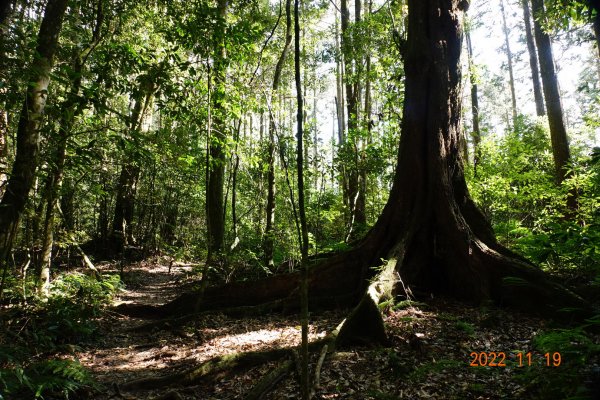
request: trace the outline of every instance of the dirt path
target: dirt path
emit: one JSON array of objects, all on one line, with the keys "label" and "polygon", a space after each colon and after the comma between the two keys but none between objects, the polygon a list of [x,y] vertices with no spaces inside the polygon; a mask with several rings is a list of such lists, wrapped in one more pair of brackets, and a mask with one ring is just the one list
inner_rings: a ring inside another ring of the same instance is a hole
[{"label": "dirt path", "polygon": [[[81,363],[90,370],[99,383],[104,387],[104,393],[94,397],[98,399],[150,399],[168,397],[187,399],[236,399],[252,386],[253,380],[269,370],[269,364],[246,375],[190,388],[180,389],[175,396],[173,389],[167,388],[160,390],[130,393],[120,390],[119,385],[135,379],[169,374],[186,369],[217,356],[245,351],[298,345],[300,335],[298,322],[291,317],[266,316],[254,318],[234,319],[218,314],[198,318],[181,327],[168,327],[164,329],[143,329],[144,325],[151,321],[109,313],[101,321],[97,341],[78,354]],[[116,300],[116,304],[129,303],[159,305],[173,299],[182,291],[182,286],[190,286],[192,273],[191,267],[178,266],[169,271],[169,264],[161,259],[134,264],[125,268],[124,277],[127,287]],[[335,326],[339,313],[328,313],[316,318],[311,326],[311,339],[322,337]]]},{"label": "dirt path", "polygon": [[[569,358],[565,348],[558,344],[551,351],[564,353],[563,365],[553,368],[545,365],[543,353],[535,349],[534,338],[553,329],[546,321],[503,310],[474,307],[439,298],[430,298],[428,304],[416,303],[399,304],[382,310],[392,345],[388,348],[359,348],[343,349],[325,362],[315,399],[470,399],[547,398],[549,394],[561,394],[562,389],[580,386],[581,390],[588,390],[590,372],[600,364],[598,353],[581,365]],[[169,326],[165,329],[137,329],[150,321],[108,313],[101,321],[97,341],[82,350],[77,356],[104,388],[102,393],[93,395],[93,399],[153,399],[205,399],[212,400],[241,399],[259,379],[273,369],[278,363],[270,363],[237,373],[224,375],[191,387],[178,387],[175,383],[159,390],[128,392],[118,389],[124,383],[138,378],[162,376],[186,369],[215,357],[240,352],[294,346],[299,343],[300,329],[297,317],[275,315],[237,319],[218,314],[198,317],[181,326]],[[178,266],[169,271],[169,263],[160,259],[129,265],[124,272],[127,289],[120,294],[118,301],[142,304],[163,304],[176,296],[193,281],[191,267]],[[311,340],[322,337],[344,319],[346,310],[311,315]],[[266,399],[297,399],[299,391],[296,379],[292,373],[267,394]],[[505,353],[506,361],[503,367],[472,367],[473,353],[478,354]],[[532,353],[532,366],[518,366],[517,354]],[[600,347],[600,337],[596,335],[591,338]]]}]

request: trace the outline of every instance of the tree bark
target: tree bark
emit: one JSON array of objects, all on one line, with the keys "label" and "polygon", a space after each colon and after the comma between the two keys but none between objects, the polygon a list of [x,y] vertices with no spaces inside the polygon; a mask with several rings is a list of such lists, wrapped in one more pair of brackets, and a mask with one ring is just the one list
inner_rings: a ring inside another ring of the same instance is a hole
[{"label": "tree bark", "polygon": [[555,176],[558,184],[562,183],[567,176],[567,170],[570,159],[570,151],[563,114],[557,77],[555,69],[550,37],[541,27],[539,20],[545,12],[543,0],[532,0],[532,9],[534,16],[534,28],[542,79],[545,102],[548,115],[552,148],[555,168]]},{"label": "tree bark", "polygon": [[209,261],[219,257],[223,247],[225,224],[224,215],[224,201],[223,192],[226,157],[225,153],[227,134],[227,124],[224,106],[226,94],[226,75],[227,63],[225,38],[226,34],[226,21],[228,0],[217,0],[217,20],[213,37],[213,67],[214,89],[212,95],[212,120],[209,147],[209,164],[206,199],[209,251]]},{"label": "tree bark", "polygon": [[[117,189],[114,214],[111,233],[113,250],[122,251],[125,246],[133,244],[135,241],[133,235],[133,225],[135,205],[135,198],[140,169],[135,151],[126,151],[123,159],[123,163],[117,184]],[[153,96],[158,88],[153,82],[153,77],[150,72],[148,75],[142,78],[143,81],[134,96],[135,102],[129,123],[129,129],[132,137],[139,132],[142,127],[146,111],[151,107]]]},{"label": "tree bark", "polygon": [[522,4],[524,16],[525,31],[531,71],[534,96],[536,107],[536,112],[537,116],[544,116],[545,114],[544,102],[538,64],[538,61],[531,23],[531,15],[529,3],[529,0],[522,0]]},{"label": "tree bark", "polygon": [[33,183],[38,160],[40,130],[43,124],[43,114],[48,94],[48,87],[50,80],[50,75],[54,62],[54,56],[58,47],[58,39],[67,5],[67,0],[49,0],[44,11],[44,15],[38,36],[36,51],[37,56],[34,60],[29,70],[29,86],[20,116],[17,133],[17,151],[10,178],[6,186],[6,191],[0,204],[0,261],[4,261],[11,249],[16,235],[20,218],[23,212]]},{"label": "tree bark", "polygon": [[[7,179],[8,155],[8,139],[9,135],[8,126],[8,116],[5,105],[0,105],[0,200],[3,196]],[[6,81],[7,78],[6,73],[6,36],[13,8],[13,1],[6,0],[0,6],[0,81]],[[0,91],[5,91],[7,88],[0,88]]]},{"label": "tree bark", "polygon": [[595,39],[598,53],[598,57],[600,58],[600,0],[588,0],[588,4],[591,17],[592,15],[592,22]]},{"label": "tree bark", "polygon": [[45,192],[46,212],[43,230],[39,282],[39,289],[42,295],[48,296],[50,280],[50,267],[52,255],[53,235],[55,220],[55,212],[58,205],[58,193],[62,185],[63,173],[66,156],[67,143],[76,118],[84,109],[85,100],[80,100],[80,92],[84,65],[89,55],[101,40],[101,29],[104,18],[102,0],[98,3],[92,40],[86,48],[81,51],[76,50],[70,75],[71,87],[70,92],[63,104],[56,137],[56,144],[53,153],[48,174],[46,178]]},{"label": "tree bark", "polygon": [[504,37],[505,39],[505,47],[507,58],[507,62],[509,74],[509,85],[511,93],[512,116],[513,122],[513,129],[517,128],[516,127],[517,113],[516,96],[513,69],[512,53],[510,48],[509,37],[509,31],[506,20],[504,5],[504,1],[500,0],[500,5],[502,17]]},{"label": "tree bark", "polygon": [[[348,240],[355,238],[359,230],[366,225],[366,218],[364,206],[357,201],[360,195],[359,174],[359,157],[357,143],[359,141],[358,128],[359,115],[358,111],[360,87],[360,72],[359,61],[353,38],[350,32],[350,15],[347,0],[341,0],[341,47],[344,67],[347,119],[347,134],[344,141],[339,144],[342,154],[342,161],[345,165],[347,189],[346,195],[349,218]],[[355,0],[355,21],[360,22],[361,0]]]},{"label": "tree bark", "polygon": [[[274,268],[273,254],[274,250],[274,228],[275,206],[275,171],[274,167],[275,159],[275,139],[276,123],[274,110],[269,111],[269,138],[267,146],[267,192],[266,215],[266,224],[263,243],[263,247],[265,262],[269,269]],[[275,68],[272,87],[272,94],[271,99],[276,99],[281,79],[281,75],[290,44],[292,40],[291,0],[286,0],[285,8],[286,16],[286,26],[284,46]]]},{"label": "tree bark", "polygon": [[301,233],[301,268],[300,295],[301,317],[301,395],[303,400],[309,400],[308,349],[308,329],[309,325],[308,316],[308,234],[305,207],[304,184],[304,160],[303,147],[304,137],[303,133],[304,109],[301,78],[301,47],[300,24],[300,0],[294,0],[294,52],[295,80],[297,104],[297,132],[296,136],[297,144],[297,174],[298,196],[298,204]]}]

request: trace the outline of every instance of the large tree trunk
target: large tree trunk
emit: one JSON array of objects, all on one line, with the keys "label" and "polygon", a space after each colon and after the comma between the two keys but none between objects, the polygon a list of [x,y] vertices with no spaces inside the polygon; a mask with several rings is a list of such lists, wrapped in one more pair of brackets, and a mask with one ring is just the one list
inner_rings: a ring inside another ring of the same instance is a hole
[{"label": "large tree trunk", "polygon": [[536,112],[538,116],[544,116],[545,114],[544,102],[540,80],[537,54],[531,24],[531,14],[529,4],[529,0],[522,0],[522,4],[524,16],[525,31],[531,71],[534,96],[536,107]]},{"label": "large tree trunk", "polygon": [[43,114],[48,94],[48,87],[55,54],[58,47],[58,39],[67,5],[67,0],[48,0],[38,36],[36,51],[36,56],[30,68],[29,86],[20,116],[17,133],[17,146],[16,157],[5,192],[0,205],[0,258],[2,262],[11,250],[21,216],[25,207],[34,179],[39,149],[39,140],[40,130],[43,124]]},{"label": "large tree trunk", "polygon": [[224,105],[226,95],[225,91],[227,62],[226,55],[226,44],[225,40],[226,30],[227,0],[218,0],[217,5],[218,20],[214,32],[213,43],[214,41],[213,62],[214,90],[212,94],[212,105],[213,119],[210,133],[208,174],[206,199],[207,203],[206,207],[208,228],[209,260],[219,256],[223,247],[225,225],[224,214],[224,201],[223,192],[226,157],[225,148],[227,124]]},{"label": "large tree trunk", "polygon": [[548,34],[544,32],[538,20],[544,13],[544,4],[543,0],[532,0],[532,8],[534,15],[534,28],[542,79],[544,96],[548,115],[556,179],[559,184],[567,177],[567,170],[570,159],[570,153],[560,96],[557,77],[555,70],[554,62],[550,38]]},{"label": "large tree trunk", "polygon": [[[569,291],[554,283],[539,269],[497,243],[490,226],[469,196],[463,172],[460,147],[461,93],[460,55],[461,51],[463,6],[467,2],[456,0],[409,0],[408,33],[405,60],[406,84],[401,136],[395,179],[388,201],[378,221],[368,234],[350,250],[330,257],[311,268],[308,281],[311,304],[332,307],[340,305],[358,305],[347,320],[339,334],[347,341],[368,337],[372,331],[381,340],[382,324],[375,304],[401,287],[410,287],[413,293],[441,293],[476,304],[487,301],[560,319],[563,307],[580,307],[584,316],[588,311],[584,302]],[[297,305],[299,274],[277,276],[254,282],[235,283],[208,289],[199,301],[197,293],[186,294],[157,310],[143,310],[165,315],[203,310],[240,308],[263,304],[263,310]]]},{"label": "large tree trunk", "polygon": [[[276,123],[274,110],[270,110],[269,115],[269,137],[267,147],[267,192],[266,215],[266,224],[263,245],[265,263],[271,270],[274,266],[273,256],[274,248],[274,236],[275,196],[275,139]],[[276,98],[281,79],[281,75],[282,71],[292,38],[291,5],[291,0],[286,0],[285,8],[286,16],[286,29],[284,47],[276,65],[273,79],[271,100]]]}]

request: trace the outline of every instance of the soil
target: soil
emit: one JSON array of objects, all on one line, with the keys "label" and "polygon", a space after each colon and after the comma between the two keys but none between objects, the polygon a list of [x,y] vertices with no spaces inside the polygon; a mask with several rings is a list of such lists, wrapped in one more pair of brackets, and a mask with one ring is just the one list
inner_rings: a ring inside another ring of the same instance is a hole
[{"label": "soil", "polygon": [[[422,303],[406,301],[382,306],[390,347],[356,347],[341,349],[326,358],[321,371],[319,385],[315,390],[315,399],[460,399],[563,398],[563,392],[575,388],[590,397],[600,368],[597,352],[581,365],[566,348],[557,348],[550,352],[550,367],[545,357],[534,345],[535,337],[556,329],[549,321],[490,307],[470,307],[452,300],[432,296]],[[212,358],[238,352],[266,350],[271,348],[297,346],[301,340],[298,315],[267,315],[249,318],[233,318],[220,314],[206,314],[190,319],[184,324],[168,323],[160,328],[146,326],[151,321],[123,316],[109,311],[99,321],[98,340],[83,347],[77,356],[83,365],[91,371],[101,389],[89,398],[100,399],[241,399],[265,375],[277,367],[283,360],[269,363],[246,370],[223,373],[192,386],[182,387],[174,380],[171,386],[155,390],[124,391],[120,386],[135,379],[167,375],[188,369]],[[169,259],[155,258],[126,266],[122,274],[126,286],[114,303],[163,304],[197,283],[192,265],[176,264],[169,268]],[[310,340],[321,338],[336,327],[349,310],[337,310],[311,315]],[[264,399],[295,399],[300,397],[296,376],[293,371],[265,395]],[[561,364],[555,367],[554,353],[561,353]],[[315,353],[312,365],[313,373],[319,354]],[[114,266],[104,265],[104,271],[114,270]],[[596,345],[600,345],[600,336],[593,336]]]}]

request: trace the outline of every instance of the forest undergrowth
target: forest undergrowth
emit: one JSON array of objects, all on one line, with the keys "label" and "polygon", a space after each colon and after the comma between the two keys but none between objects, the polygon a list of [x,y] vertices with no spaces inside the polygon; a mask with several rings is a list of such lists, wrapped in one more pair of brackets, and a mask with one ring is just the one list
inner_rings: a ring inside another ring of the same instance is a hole
[{"label": "forest undergrowth", "polygon": [[[298,346],[301,334],[297,315],[266,315],[247,317],[232,317],[219,313],[205,313],[188,319],[157,322],[121,315],[104,306],[126,303],[157,305],[172,300],[183,288],[197,284],[194,267],[184,263],[172,264],[164,257],[153,258],[124,266],[122,270],[123,284],[118,280],[119,266],[107,263],[100,266],[105,278],[99,284],[89,277],[72,273],[54,283],[63,289],[60,299],[53,297],[35,313],[16,307],[3,315],[2,352],[0,383],[4,399],[42,398],[47,399],[244,399],[260,379],[277,368],[284,360],[273,360],[248,368],[234,368],[209,375],[191,385],[180,386],[176,380],[153,390],[133,386],[127,391],[129,383],[141,378],[153,378],[185,370],[215,358],[246,352],[258,352]],[[530,398],[534,399],[593,398],[599,391],[600,337],[578,326],[566,328],[549,321],[490,306],[471,307],[442,297],[432,296],[418,301],[399,298],[380,304],[390,341],[387,347],[363,347],[341,348],[323,363],[314,398],[329,399],[400,399],[404,398],[473,399]],[[310,341],[322,339],[345,317],[347,310],[311,313]],[[265,399],[297,398],[299,388],[293,368],[264,395]],[[316,351],[311,363],[313,374],[319,355]],[[59,319],[53,310],[62,310]]]}]

